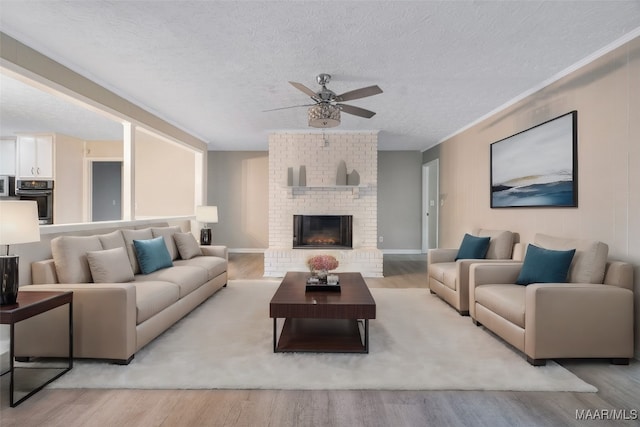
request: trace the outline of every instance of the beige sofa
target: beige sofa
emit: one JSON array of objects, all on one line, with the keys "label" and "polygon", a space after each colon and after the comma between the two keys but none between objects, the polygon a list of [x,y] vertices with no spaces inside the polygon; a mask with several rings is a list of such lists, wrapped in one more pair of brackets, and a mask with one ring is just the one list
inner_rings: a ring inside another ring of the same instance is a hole
[{"label": "beige sofa", "polygon": [[[181,233],[180,227],[150,227],[142,229],[119,229],[107,234],[88,236],[60,236],[51,241],[52,259],[32,263],[32,286],[22,286],[20,291],[60,290],[73,292],[73,315],[74,357],[104,359],[124,364],[132,360],[135,353],[216,292],[226,285],[228,254],[225,246],[199,246],[190,233]],[[68,354],[68,343],[64,329],[58,326],[66,323],[67,307],[62,307],[16,325],[16,357],[55,357]],[[142,274],[139,260],[140,254],[134,248],[134,240],[148,241],[162,237],[172,265],[146,274]]]},{"label": "beige sofa", "polygon": [[515,237],[511,231],[478,229],[469,234],[479,237],[491,237],[486,259],[455,259],[459,249],[442,248],[430,249],[427,254],[428,264],[428,283],[431,293],[437,295],[457,310],[460,314],[465,316],[469,314],[469,299],[468,286],[469,268],[472,263],[487,262],[496,262],[514,259],[521,260],[521,244],[514,243]]},{"label": "beige sofa", "polygon": [[535,235],[534,244],[539,247],[556,250],[576,249],[567,278],[567,283],[533,283],[525,286],[514,284],[522,267],[522,263],[498,264],[473,264],[470,269],[470,314],[476,325],[482,325],[525,354],[529,362],[534,365],[545,365],[546,359],[567,358],[609,358],[614,363],[627,363],[634,353],[633,312],[633,270],[631,265],[623,262],[607,262],[608,246],[600,242],[585,240],[567,239],[540,234]]}]

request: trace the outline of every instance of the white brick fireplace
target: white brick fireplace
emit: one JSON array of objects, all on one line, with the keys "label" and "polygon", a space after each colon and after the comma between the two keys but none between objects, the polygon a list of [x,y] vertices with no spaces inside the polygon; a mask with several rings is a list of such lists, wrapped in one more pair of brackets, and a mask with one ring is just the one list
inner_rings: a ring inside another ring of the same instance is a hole
[{"label": "white brick fireplace", "polygon": [[[264,276],[282,277],[287,271],[307,271],[306,261],[312,254],[327,253],[335,255],[341,264],[337,271],[359,271],[366,277],[382,277],[382,253],[377,247],[377,132],[302,133],[290,132],[279,132],[269,135],[269,247],[265,253]],[[293,249],[293,215],[353,215],[353,250],[334,249]],[[347,172],[358,171],[359,185],[335,185],[340,161],[346,162]],[[298,186],[300,166],[306,167],[306,185]],[[293,172],[293,185],[289,185],[289,167]]]}]

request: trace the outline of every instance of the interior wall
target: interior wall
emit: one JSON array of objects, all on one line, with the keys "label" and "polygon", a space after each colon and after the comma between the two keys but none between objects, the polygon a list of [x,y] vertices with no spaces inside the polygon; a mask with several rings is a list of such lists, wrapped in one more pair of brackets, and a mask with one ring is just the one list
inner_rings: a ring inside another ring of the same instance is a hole
[{"label": "interior wall", "polygon": [[[209,151],[208,156],[208,181],[207,204],[219,206],[219,223],[212,225],[214,243],[225,245],[235,251],[260,251],[268,247],[268,151]],[[378,220],[379,234],[384,236],[384,244],[378,244],[379,248],[391,251],[408,252],[420,251],[421,244],[421,153],[414,151],[378,151]],[[397,216],[398,206],[403,206],[401,214],[404,220],[392,224],[393,218]]]},{"label": "interior wall", "polygon": [[219,222],[211,225],[213,243],[227,246],[236,251],[258,251],[268,248],[268,168],[269,160],[267,151],[208,151],[208,179],[207,204],[218,206]]},{"label": "interior wall", "polygon": [[[421,252],[422,210],[422,154],[417,151],[378,151],[378,248],[390,252]],[[382,236],[383,241],[379,242]]]},{"label": "interior wall", "polygon": [[[635,266],[635,336],[640,337],[640,119],[640,38],[636,38],[515,104],[441,143],[439,148],[441,188],[440,247],[457,247],[464,233],[476,227],[509,229],[519,233],[521,242],[532,242],[536,233],[598,240],[609,244],[609,258],[630,262]],[[490,166],[489,147],[491,143],[573,110],[578,111],[578,208],[533,208],[491,209],[489,195]],[[640,340],[636,339],[636,357],[640,354]]]},{"label": "interior wall", "polygon": [[195,186],[194,173],[195,155],[193,151],[178,145],[153,136],[146,132],[136,132],[135,139],[135,178],[136,218],[140,219],[167,216],[193,215],[195,204]]}]

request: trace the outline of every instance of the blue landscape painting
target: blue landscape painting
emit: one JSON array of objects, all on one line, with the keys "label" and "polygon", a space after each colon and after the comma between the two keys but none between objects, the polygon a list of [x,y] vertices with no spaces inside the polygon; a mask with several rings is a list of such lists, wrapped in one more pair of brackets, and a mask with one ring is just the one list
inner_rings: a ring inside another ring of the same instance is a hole
[{"label": "blue landscape painting", "polygon": [[557,182],[538,184],[501,189],[492,193],[493,203],[493,207],[542,206],[565,206],[569,207],[574,205],[573,188],[573,183],[570,181],[557,181]]},{"label": "blue landscape painting", "polygon": [[577,207],[574,168],[576,136],[574,130],[576,112],[572,112],[491,145],[491,207],[537,207],[541,206],[558,207]]}]

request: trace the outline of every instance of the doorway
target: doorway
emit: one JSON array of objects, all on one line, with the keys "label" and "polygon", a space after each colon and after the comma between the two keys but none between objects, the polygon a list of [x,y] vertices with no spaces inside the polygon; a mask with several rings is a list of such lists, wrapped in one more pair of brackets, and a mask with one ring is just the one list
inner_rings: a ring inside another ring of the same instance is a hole
[{"label": "doorway", "polygon": [[93,161],[91,168],[91,221],[109,221],[122,219],[122,161]]},{"label": "doorway", "polygon": [[422,186],[423,190],[422,199],[422,252],[426,253],[429,249],[438,247],[438,241],[439,223],[438,219],[439,213],[439,159],[435,159],[428,163],[422,165]]}]

